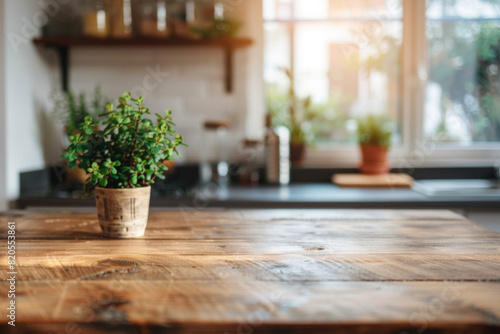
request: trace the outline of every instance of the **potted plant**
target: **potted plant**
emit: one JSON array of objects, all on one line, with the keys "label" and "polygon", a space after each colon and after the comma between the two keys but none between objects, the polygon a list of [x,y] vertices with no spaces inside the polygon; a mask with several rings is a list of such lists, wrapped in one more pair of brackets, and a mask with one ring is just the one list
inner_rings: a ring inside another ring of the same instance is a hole
[{"label": "potted plant", "polygon": [[[89,100],[84,92],[77,95],[71,91],[65,92],[61,92],[54,90],[51,94],[51,100],[53,104],[52,115],[60,120],[64,128],[65,137],[63,141],[67,147],[68,137],[80,132],[77,126],[83,122],[87,116],[91,117],[93,121],[97,120],[99,114],[106,110],[106,105],[110,100],[102,95],[100,87],[96,86],[93,94]],[[84,183],[88,176],[86,171],[78,167],[73,169],[68,169],[66,181],[75,181],[80,183]]]},{"label": "potted plant", "polygon": [[184,144],[181,135],[175,135],[170,109],[165,116],[157,114],[156,122],[144,117],[151,112],[144,106],[142,96],[134,100],[128,92],[118,99],[120,104],[116,108],[111,104],[107,104],[107,112],[101,115],[99,120],[95,121],[90,116],[86,116],[84,122],[78,125],[79,132],[70,136],[71,143],[62,157],[68,160],[69,168],[84,168],[90,175],[85,184],[86,193],[89,194],[95,190],[95,195],[99,221],[104,235],[108,237],[122,238],[143,236],[146,227],[149,210],[150,186],[155,180],[164,178],[163,173],[168,169],[163,162],[174,159],[174,153],[178,155],[177,147]]},{"label": "potted plant", "polygon": [[305,149],[310,138],[310,134],[306,125],[307,122],[311,116],[310,110],[311,104],[311,97],[301,98],[297,96],[294,87],[294,78],[292,72],[286,68],[282,68],[290,83],[286,96],[272,97],[269,102],[269,113],[271,117],[273,127],[284,125],[290,130],[290,159],[293,166],[302,166],[305,160]]},{"label": "potted plant", "polygon": [[391,123],[386,117],[382,116],[368,115],[367,117],[358,121],[357,136],[362,156],[362,162],[360,166],[361,172],[367,174],[386,174],[390,169],[387,157],[388,150],[391,144],[392,134],[392,128]]}]

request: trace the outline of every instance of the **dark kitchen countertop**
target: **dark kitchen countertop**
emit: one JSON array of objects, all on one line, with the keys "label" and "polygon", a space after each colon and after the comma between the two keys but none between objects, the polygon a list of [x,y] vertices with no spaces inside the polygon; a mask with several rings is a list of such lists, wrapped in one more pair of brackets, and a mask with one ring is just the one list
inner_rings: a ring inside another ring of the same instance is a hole
[{"label": "dark kitchen countertop", "polygon": [[[408,208],[419,208],[470,209],[475,208],[500,209],[500,196],[427,196],[411,189],[392,189],[340,188],[329,182],[331,175],[338,173],[355,173],[357,169],[299,168],[294,168],[291,172],[292,184],[286,187],[263,185],[252,187],[233,186],[225,190],[201,189],[195,187],[198,177],[198,165],[178,166],[167,181],[155,185],[152,191],[151,206],[155,208],[211,208],[215,207],[228,208],[385,208],[389,209]],[[80,198],[82,186],[63,183],[60,175],[64,175],[65,167],[55,166],[42,170],[22,173],[20,177],[21,195],[17,202],[17,208],[38,207],[94,207],[94,198]],[[468,168],[421,168],[411,171],[411,175],[417,180],[454,179],[494,179],[494,169],[490,167]]]},{"label": "dark kitchen countertop", "polygon": [[[424,209],[433,208],[461,209],[476,208],[498,208],[500,204],[500,196],[454,197],[427,196],[410,189],[381,189],[341,188],[329,183],[297,183],[285,187],[273,186],[241,187],[230,187],[226,189],[199,189],[190,193],[192,194],[178,197],[153,194],[151,200],[151,206],[158,208],[168,208],[183,207],[187,209],[222,207],[227,208],[420,208]],[[30,192],[22,195],[18,202],[19,208],[34,207],[66,207],[93,206],[95,201],[91,198],[65,197],[53,192]]]}]

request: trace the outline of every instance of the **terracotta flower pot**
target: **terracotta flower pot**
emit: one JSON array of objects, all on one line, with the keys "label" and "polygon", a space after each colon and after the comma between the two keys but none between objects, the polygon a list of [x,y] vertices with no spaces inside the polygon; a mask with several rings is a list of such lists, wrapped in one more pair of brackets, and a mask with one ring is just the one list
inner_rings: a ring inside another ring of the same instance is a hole
[{"label": "terracotta flower pot", "polygon": [[[77,182],[83,184],[87,183],[86,182],[87,178],[91,176],[88,172],[83,169],[78,167],[72,168],[74,169],[69,168],[67,164],[68,163],[66,160],[66,181],[69,182]],[[76,129],[72,131],[71,135],[76,136],[74,135],[81,134],[81,133],[82,132]],[[64,129],[66,139],[69,131],[67,126],[65,126]],[[94,130],[98,130],[98,129],[97,125],[94,129]]]},{"label": "terracotta flower pot", "polygon": [[385,174],[389,172],[390,168],[387,157],[388,153],[388,149],[387,147],[367,145],[360,146],[362,157],[362,162],[360,167],[361,172],[365,174]]},{"label": "terracotta flower pot", "polygon": [[151,186],[127,189],[112,189],[97,187],[95,191],[95,196],[99,222],[104,236],[112,238],[130,238],[143,236],[145,231],[148,219],[151,188]]},{"label": "terracotta flower pot", "polygon": [[305,144],[303,143],[290,143],[290,159],[292,166],[297,167],[303,166],[305,161]]}]

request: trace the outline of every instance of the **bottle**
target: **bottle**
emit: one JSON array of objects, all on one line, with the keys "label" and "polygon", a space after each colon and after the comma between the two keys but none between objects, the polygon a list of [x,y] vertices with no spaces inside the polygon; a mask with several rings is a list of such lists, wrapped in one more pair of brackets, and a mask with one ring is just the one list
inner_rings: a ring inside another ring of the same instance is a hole
[{"label": "bottle", "polygon": [[111,29],[111,34],[113,37],[122,38],[130,37],[132,34],[132,0],[108,0],[110,9]]},{"label": "bottle", "polygon": [[266,119],[267,126],[266,143],[266,179],[269,184],[274,184],[287,185],[290,181],[290,132],[285,126],[279,126],[272,129],[269,115]]},{"label": "bottle", "polygon": [[83,14],[83,35],[90,37],[95,37],[104,38],[108,36],[110,28],[109,25],[109,16],[108,9],[104,1],[87,0],[83,2],[82,8]]},{"label": "bottle", "polygon": [[167,0],[144,0],[142,4],[141,31],[141,35],[149,37],[169,37],[170,31],[167,20]]},{"label": "bottle", "polygon": [[204,124],[203,142],[202,146],[200,170],[200,181],[202,185],[215,184],[222,188],[229,186],[229,166],[227,162],[227,154],[226,150],[228,141],[227,136],[227,132],[229,125],[228,121],[220,120],[207,120]]}]

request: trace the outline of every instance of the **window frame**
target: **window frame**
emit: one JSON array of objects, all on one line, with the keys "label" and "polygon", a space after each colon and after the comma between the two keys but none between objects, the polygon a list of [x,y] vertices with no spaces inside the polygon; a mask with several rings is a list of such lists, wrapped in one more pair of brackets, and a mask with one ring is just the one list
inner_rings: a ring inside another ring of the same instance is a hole
[{"label": "window frame", "polygon": [[[403,0],[402,17],[403,29],[402,56],[402,83],[403,87],[402,120],[402,141],[399,145],[391,147],[389,155],[390,161],[394,169],[403,171],[419,167],[490,166],[500,164],[500,142],[490,143],[475,143],[466,147],[462,147],[458,144],[437,143],[424,137],[423,123],[428,73],[427,58],[426,13],[427,1],[417,0]],[[360,160],[359,148],[347,145],[340,145],[336,146],[329,146],[307,147],[305,167],[344,167],[348,168],[357,167]],[[263,23],[280,21],[263,19]],[[293,65],[293,51],[290,59]],[[284,20],[293,24],[294,20]]]}]

